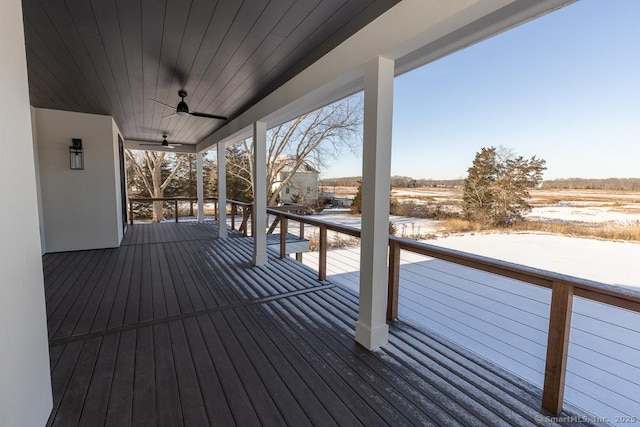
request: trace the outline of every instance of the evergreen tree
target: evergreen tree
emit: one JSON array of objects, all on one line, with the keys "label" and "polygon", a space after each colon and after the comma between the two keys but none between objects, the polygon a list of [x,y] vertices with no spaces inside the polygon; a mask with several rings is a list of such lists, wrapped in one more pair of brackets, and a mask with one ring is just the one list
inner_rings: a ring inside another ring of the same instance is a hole
[{"label": "evergreen tree", "polygon": [[476,155],[464,183],[463,198],[463,213],[467,219],[484,224],[488,224],[496,226],[510,226],[515,222],[523,219],[523,215],[531,210],[528,200],[530,196],[529,191],[540,185],[545,167],[545,161],[534,156],[529,159],[525,159],[521,156],[515,156],[511,151],[500,148],[491,147],[482,149]]},{"label": "evergreen tree", "polygon": [[351,212],[355,214],[361,214],[362,212],[362,181],[359,180],[358,183],[357,192],[355,196],[354,197],[353,202],[351,206]]}]

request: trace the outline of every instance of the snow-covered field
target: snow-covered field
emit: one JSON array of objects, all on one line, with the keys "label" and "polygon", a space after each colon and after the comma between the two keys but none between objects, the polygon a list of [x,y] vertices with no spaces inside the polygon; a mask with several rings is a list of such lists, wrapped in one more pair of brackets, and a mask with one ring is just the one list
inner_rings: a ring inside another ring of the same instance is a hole
[{"label": "snow-covered field", "polygon": [[[441,334],[537,385],[542,386],[548,324],[550,290],[403,251],[402,258],[399,313],[402,319],[420,324]],[[623,415],[636,416],[640,415],[640,315],[606,305],[575,298],[574,305],[565,398],[575,405],[612,421]],[[424,242],[431,244],[609,284],[640,289],[640,244],[568,237],[547,234],[496,233],[446,237]],[[359,279],[359,247],[350,247],[330,251],[328,255],[328,280],[341,283],[357,291]],[[319,218],[359,227],[359,218],[336,212],[326,212]],[[437,230],[437,222],[428,220],[404,219],[405,223],[420,224],[424,229]],[[304,262],[317,269],[317,253],[304,254]]]},{"label": "snow-covered field", "polygon": [[640,221],[640,206],[628,206],[623,209],[615,206],[600,206],[560,203],[556,205],[540,207],[534,207],[531,212],[526,215],[526,218],[538,220],[555,220],[591,223],[595,224],[609,222],[628,223]]},{"label": "snow-covered field", "polygon": [[[640,193],[630,192],[594,190],[535,190],[531,192],[533,208],[526,218],[538,220],[556,220],[591,223],[618,222],[623,224],[640,220]],[[420,204],[432,205],[437,204],[448,206],[461,202],[462,193],[460,189],[438,188],[424,187],[426,188],[411,188],[393,189],[392,196],[400,201],[410,201]]]},{"label": "snow-covered field", "polygon": [[614,285],[621,285],[640,289],[640,244],[635,243],[606,241],[583,238],[575,238],[548,234],[497,233],[449,237],[427,241],[427,243],[507,261],[541,269]]},{"label": "snow-covered field", "polygon": [[[396,216],[390,216],[390,221],[396,225],[397,230],[396,234],[400,237],[405,237],[422,236],[435,233],[439,230],[438,222],[430,219],[415,218],[411,218]],[[326,209],[316,217],[319,220],[336,223],[360,229],[361,225],[361,220],[360,216],[350,214],[349,209]]]}]

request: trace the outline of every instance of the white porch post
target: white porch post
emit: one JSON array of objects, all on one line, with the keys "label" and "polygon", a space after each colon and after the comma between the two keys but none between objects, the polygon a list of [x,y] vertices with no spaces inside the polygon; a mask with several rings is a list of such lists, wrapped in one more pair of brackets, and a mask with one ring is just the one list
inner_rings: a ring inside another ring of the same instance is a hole
[{"label": "white porch post", "polygon": [[0,128],[3,134],[0,174],[5,200],[20,203],[5,203],[0,210],[0,269],[2,276],[0,287],[0,426],[45,426],[52,407],[52,399],[49,360],[41,245],[39,230],[37,176],[34,148],[34,138],[37,142],[29,101],[22,9],[22,2],[18,0],[2,1],[0,17],[0,54],[2,58],[0,69],[0,90],[11,102],[11,108],[6,109],[0,117]]},{"label": "white porch post", "polygon": [[197,153],[196,156],[197,175],[196,177],[198,205],[198,212],[197,219],[199,223],[204,222],[204,193],[203,170],[203,153]]},{"label": "white porch post", "polygon": [[359,317],[356,327],[355,340],[368,349],[376,349],[388,343],[388,327],[386,323],[388,234],[389,206],[393,97],[394,61],[383,57],[378,57],[366,66],[365,73],[363,164],[362,197],[362,218]]},{"label": "white porch post", "polygon": [[255,122],[253,128],[253,144],[254,148],[253,157],[253,171],[254,193],[252,231],[252,236],[254,240],[253,263],[256,267],[267,263],[266,246],[266,233],[265,226],[267,218],[266,215],[266,201],[267,197],[266,190],[266,123],[262,122]]},{"label": "white porch post", "polygon": [[226,174],[226,148],[224,142],[217,142],[217,177],[218,199],[218,238],[227,238],[226,217],[226,205],[227,197]]}]

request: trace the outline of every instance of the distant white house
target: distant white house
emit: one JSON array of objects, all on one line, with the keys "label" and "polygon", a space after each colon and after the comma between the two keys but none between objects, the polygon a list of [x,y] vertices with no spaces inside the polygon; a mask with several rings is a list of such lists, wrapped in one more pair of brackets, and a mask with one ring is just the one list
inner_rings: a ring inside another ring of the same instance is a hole
[{"label": "distant white house", "polygon": [[[279,191],[279,199],[281,203],[302,203],[308,205],[314,205],[318,202],[319,194],[318,180],[319,178],[319,171],[312,165],[308,162],[304,161],[293,175],[288,181]],[[276,190],[279,183],[285,180],[292,172],[294,165],[294,161],[289,157],[285,157],[277,160],[285,164],[280,170],[276,178],[273,189]]]}]

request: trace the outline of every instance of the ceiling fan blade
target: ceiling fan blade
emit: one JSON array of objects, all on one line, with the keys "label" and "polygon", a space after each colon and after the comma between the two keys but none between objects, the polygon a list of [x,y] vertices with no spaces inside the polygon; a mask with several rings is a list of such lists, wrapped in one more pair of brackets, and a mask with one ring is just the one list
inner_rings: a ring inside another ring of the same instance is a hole
[{"label": "ceiling fan blade", "polygon": [[162,105],[166,107],[174,109],[175,107],[171,105],[169,105],[165,103],[152,99],[149,100],[151,101],[158,104]]},{"label": "ceiling fan blade", "polygon": [[175,144],[164,145],[160,143],[141,143],[138,145],[143,146],[151,146],[164,149],[173,149],[177,148]]},{"label": "ceiling fan blade", "polygon": [[161,117],[161,121],[163,119],[169,118],[175,116],[179,115],[178,114],[174,112],[174,113]]},{"label": "ceiling fan blade", "polygon": [[146,146],[157,146],[162,144],[160,143],[140,143],[137,145]]},{"label": "ceiling fan blade", "polygon": [[188,113],[193,116],[200,117],[216,119],[223,120],[227,121],[227,117],[205,113],[204,113],[192,111]]}]

